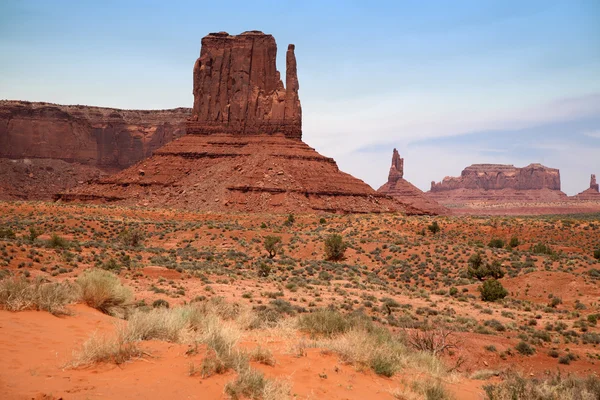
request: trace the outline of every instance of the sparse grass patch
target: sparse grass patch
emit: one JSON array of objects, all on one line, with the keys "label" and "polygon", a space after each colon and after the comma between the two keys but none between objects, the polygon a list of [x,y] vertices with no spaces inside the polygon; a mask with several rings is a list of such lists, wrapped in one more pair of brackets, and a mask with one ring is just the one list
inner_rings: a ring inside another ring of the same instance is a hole
[{"label": "sparse grass patch", "polygon": [[107,271],[96,269],[92,269],[86,271],[78,277],[76,282],[81,288],[81,299],[88,305],[110,315],[123,316],[127,306],[131,303],[133,296],[130,289],[122,285],[117,276]]},{"label": "sparse grass patch", "polygon": [[13,277],[0,281],[0,306],[9,311],[37,310],[46,311],[56,315],[67,313],[65,306],[78,298],[78,291],[76,287],[68,282],[58,283],[48,283],[38,279],[33,282],[27,280],[23,278],[17,278]]},{"label": "sparse grass patch", "polygon": [[586,378],[579,378],[572,376],[563,377],[559,374],[545,379],[528,379],[516,374],[509,374],[503,382],[498,384],[487,385],[483,387],[486,393],[486,400],[546,400],[550,399],[571,400],[594,399],[600,398],[600,379],[592,374]]}]

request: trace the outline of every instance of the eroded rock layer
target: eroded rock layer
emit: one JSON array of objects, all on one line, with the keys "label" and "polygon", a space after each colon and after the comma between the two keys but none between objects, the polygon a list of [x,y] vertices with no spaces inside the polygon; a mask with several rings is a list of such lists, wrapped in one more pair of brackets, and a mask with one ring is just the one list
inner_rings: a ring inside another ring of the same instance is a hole
[{"label": "eroded rock layer", "polygon": [[426,194],[443,204],[453,203],[457,201],[494,201],[498,202],[513,201],[560,201],[568,197],[561,191],[560,174],[558,169],[549,168],[539,164],[531,164],[522,168],[518,168],[511,165],[485,164],[475,164],[464,169],[459,177],[446,177],[440,183],[431,182],[431,190]]},{"label": "eroded rock layer", "polygon": [[69,163],[61,160],[51,159],[8,159],[0,158],[0,200],[52,200],[58,192],[66,190],[84,182],[104,176],[105,172],[96,167],[77,163]]},{"label": "eroded rock layer", "polygon": [[182,108],[167,110],[129,110],[73,105],[63,105],[18,101],[0,101],[0,157],[12,159],[37,158],[54,159],[96,166],[103,168],[125,168],[151,155],[153,151],[172,140],[185,134],[185,123],[190,114],[190,109]]},{"label": "eroded rock layer", "polygon": [[403,178],[404,174],[404,159],[400,157],[399,152],[395,149],[393,150],[392,163],[389,173],[387,182],[377,190],[380,193],[392,196],[404,204],[408,204],[414,208],[421,210],[425,214],[435,215],[448,213],[447,209],[428,197],[419,189]]},{"label": "eroded rock layer", "polygon": [[203,135],[224,133],[238,135],[282,134],[289,138],[301,139],[301,109],[298,93],[299,87],[296,68],[295,48],[293,44],[289,44],[286,56],[286,85],[285,88],[276,67],[277,46],[273,36],[257,31],[250,31],[234,36],[224,32],[212,33],[203,38],[200,56],[195,63],[193,73],[193,84],[194,104],[191,118],[187,125],[187,133]]},{"label": "eroded rock layer", "polygon": [[403,205],[386,195],[378,193],[365,183],[339,170],[334,160],[321,155],[301,141],[287,138],[281,135],[253,135],[243,136],[215,134],[206,136],[196,135],[187,135],[172,142],[155,152],[152,157],[114,175],[79,186],[58,196],[63,201],[113,202],[117,204],[157,207],[171,207],[192,210],[216,211],[277,212],[310,212],[317,211],[351,213],[382,212],[397,211],[420,215],[424,212],[408,205]]}]

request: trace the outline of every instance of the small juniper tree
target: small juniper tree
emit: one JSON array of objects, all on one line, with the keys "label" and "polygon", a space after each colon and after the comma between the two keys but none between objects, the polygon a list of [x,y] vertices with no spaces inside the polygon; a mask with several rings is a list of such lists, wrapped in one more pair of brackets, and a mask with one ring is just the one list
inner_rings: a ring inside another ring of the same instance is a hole
[{"label": "small juniper tree", "polygon": [[336,261],[343,259],[346,248],[346,244],[345,244],[341,235],[337,234],[332,234],[327,237],[325,241],[325,255],[327,260]]},{"label": "small juniper tree", "polygon": [[500,282],[494,279],[490,279],[485,281],[479,289],[481,296],[482,301],[489,301],[489,302],[498,300],[502,299],[508,295],[507,291]]},{"label": "small juniper tree", "polygon": [[282,247],[282,242],[281,237],[277,236],[272,236],[270,235],[265,237],[264,242],[264,246],[267,251],[269,255],[269,258],[273,258],[281,251]]}]

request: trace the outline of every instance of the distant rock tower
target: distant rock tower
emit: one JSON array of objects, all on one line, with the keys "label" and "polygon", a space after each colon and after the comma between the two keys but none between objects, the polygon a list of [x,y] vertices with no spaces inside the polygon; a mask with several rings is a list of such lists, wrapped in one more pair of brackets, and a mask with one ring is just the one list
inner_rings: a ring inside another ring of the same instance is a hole
[{"label": "distant rock tower", "polygon": [[445,214],[449,211],[441,206],[435,201],[430,199],[419,189],[404,179],[404,159],[400,157],[399,152],[394,147],[393,151],[392,162],[388,176],[388,181],[378,189],[378,192],[391,196],[403,203],[421,210],[423,214],[435,215],[440,214]]},{"label": "distant rock tower", "polygon": [[590,189],[596,192],[600,192],[600,186],[596,181],[596,175],[594,174],[592,174],[590,180]]},{"label": "distant rock tower", "polygon": [[288,47],[286,57],[286,88],[280,78],[280,74],[276,67],[277,46],[273,36],[259,31],[250,31],[234,36],[225,32],[211,33],[202,39],[201,53],[194,66],[193,73],[193,89],[194,101],[192,115],[186,126],[187,133],[200,135],[221,134],[245,135],[280,134],[292,139],[301,139],[301,107],[298,93],[299,87],[296,68],[295,47],[292,43]]},{"label": "distant rock tower", "polygon": [[393,151],[392,164],[389,173],[388,178],[388,182],[392,184],[403,178],[404,159],[400,157],[398,151],[394,147]]}]

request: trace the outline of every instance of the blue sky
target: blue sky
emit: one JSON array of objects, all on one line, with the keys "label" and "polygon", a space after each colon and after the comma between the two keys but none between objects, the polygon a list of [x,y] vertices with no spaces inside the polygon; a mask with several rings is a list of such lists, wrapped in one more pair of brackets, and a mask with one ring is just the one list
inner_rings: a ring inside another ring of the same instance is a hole
[{"label": "blue sky", "polygon": [[0,4],[0,98],[132,108],[167,108],[191,105],[192,66],[200,51],[200,40],[206,33],[223,30],[235,34],[255,28],[274,35],[279,45],[278,68],[284,73],[285,46],[295,42],[303,110],[304,140],[324,155],[335,157],[341,169],[377,187],[386,181],[393,146],[405,157],[406,177],[424,190],[447,175],[458,175],[466,165],[482,162],[501,162],[523,166],[536,161],[561,170],[564,191],[572,195],[588,187],[590,173],[600,173],[600,0],[529,1],[250,1],[61,1],[3,0]]}]

